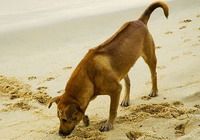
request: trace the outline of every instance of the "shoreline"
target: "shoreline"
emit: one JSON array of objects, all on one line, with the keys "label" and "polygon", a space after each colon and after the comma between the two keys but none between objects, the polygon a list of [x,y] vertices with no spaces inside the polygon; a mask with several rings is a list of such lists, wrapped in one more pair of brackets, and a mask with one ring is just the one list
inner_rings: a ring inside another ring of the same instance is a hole
[{"label": "shoreline", "polygon": [[[124,12],[131,9],[135,9],[135,10],[143,8],[147,5],[153,2],[151,1],[146,0],[140,1],[134,1],[134,3],[125,4],[123,4],[127,2],[122,2],[124,3],[120,5],[120,1],[116,2],[116,6],[110,3],[103,4],[103,2],[99,3],[101,4],[96,7],[91,7],[95,5],[95,4],[88,6],[85,3],[84,7],[78,6],[80,7],[75,7],[75,6],[68,9],[68,8],[61,7],[53,8],[47,9],[49,8],[39,10],[37,11],[32,10],[24,12],[6,13],[2,13],[4,14],[0,15],[0,20],[2,17],[2,21],[4,20],[4,24],[0,23],[0,33],[10,32],[14,32],[18,30],[25,30],[30,28],[34,28],[46,26],[62,22],[66,22],[72,20],[80,19],[85,18],[89,18],[97,16],[111,15],[114,13],[119,13]],[[16,23],[13,23],[13,21],[10,21],[10,22],[5,20],[8,16],[12,19],[13,16],[15,18],[14,21],[16,20]],[[169,3],[176,0],[166,0],[167,3]],[[28,16],[30,16],[33,15],[32,19]],[[101,10],[102,11],[97,11],[97,10]]]}]

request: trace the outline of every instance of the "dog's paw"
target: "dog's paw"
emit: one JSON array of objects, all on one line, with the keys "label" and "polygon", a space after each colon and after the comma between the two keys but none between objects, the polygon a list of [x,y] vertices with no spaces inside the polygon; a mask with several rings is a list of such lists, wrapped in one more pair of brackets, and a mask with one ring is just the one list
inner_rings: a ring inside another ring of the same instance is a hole
[{"label": "dog's paw", "polygon": [[83,122],[86,127],[89,126],[90,122],[89,118],[86,114],[83,118]]},{"label": "dog's paw", "polygon": [[129,100],[124,100],[126,99],[122,100],[121,104],[119,104],[123,107],[128,107],[129,105]]},{"label": "dog's paw", "polygon": [[99,130],[102,132],[108,131],[112,129],[113,127],[113,125],[108,121],[106,121],[106,122],[102,124]]},{"label": "dog's paw", "polygon": [[158,92],[156,91],[151,91],[149,95],[150,97],[154,97],[158,96]]}]

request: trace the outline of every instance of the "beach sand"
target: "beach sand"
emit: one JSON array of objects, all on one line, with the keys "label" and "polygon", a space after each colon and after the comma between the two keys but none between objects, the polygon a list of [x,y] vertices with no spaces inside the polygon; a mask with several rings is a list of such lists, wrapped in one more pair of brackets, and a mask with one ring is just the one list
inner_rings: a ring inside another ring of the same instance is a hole
[{"label": "beach sand", "polygon": [[[62,94],[68,79],[78,63],[89,49],[98,45],[109,37],[124,23],[131,20],[137,19],[151,1],[146,3],[135,7],[133,3],[102,12],[97,11],[91,14],[82,14],[79,18],[76,14],[76,9],[73,11],[76,16],[64,19],[66,15],[70,15],[68,11],[52,12],[59,9],[59,5],[50,12],[44,8],[41,15],[39,11],[30,13],[33,19],[39,16],[39,20],[31,20],[25,23],[27,15],[19,14],[23,21],[16,24],[11,22],[15,18],[7,20],[0,28],[0,125],[0,139],[5,140],[47,140],[64,139],[58,135],[59,121],[56,114],[56,105],[53,105],[51,109],[47,109],[48,102],[51,98]],[[136,63],[129,73],[131,81],[131,105],[125,108],[119,107],[114,129],[108,132],[101,133],[98,129],[102,122],[107,119],[109,108],[109,96],[100,96],[91,102],[86,112],[89,116],[91,123],[89,127],[84,127],[82,121],[76,128],[71,135],[65,139],[78,140],[88,139],[91,140],[124,140],[128,139],[149,140],[200,140],[200,32],[200,4],[199,0],[175,0],[168,2],[170,11],[168,20],[165,18],[161,9],[155,10],[149,20],[148,27],[153,36],[156,46],[156,53],[158,61],[157,71],[158,75],[158,80],[159,96],[154,98],[148,97],[151,87],[150,73],[148,68],[141,58]],[[62,15],[53,19],[55,13]],[[120,97],[123,97],[124,91],[123,89]],[[88,8],[90,12],[95,9]],[[65,1],[59,0],[60,4]],[[103,4],[101,3],[99,7],[102,8]],[[47,18],[44,21],[45,14]],[[0,18],[4,17],[0,14]]]}]

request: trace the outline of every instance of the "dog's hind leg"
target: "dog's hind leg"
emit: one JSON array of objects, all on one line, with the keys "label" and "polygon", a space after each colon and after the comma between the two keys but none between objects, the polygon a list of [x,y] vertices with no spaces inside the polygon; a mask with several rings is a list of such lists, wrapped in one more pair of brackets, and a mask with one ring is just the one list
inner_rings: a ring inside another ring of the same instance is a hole
[{"label": "dog's hind leg", "polygon": [[149,96],[154,97],[158,95],[157,80],[157,74],[156,70],[157,60],[155,53],[155,46],[153,41],[151,37],[148,43],[147,42],[148,46],[144,46],[144,50],[143,51],[144,53],[143,58],[149,67],[151,74],[152,86],[152,90],[149,95]]},{"label": "dog's hind leg", "polygon": [[122,108],[123,107],[125,107],[129,106],[130,98],[130,80],[128,74],[127,74],[124,79],[125,83],[125,94],[123,99],[121,103]]}]

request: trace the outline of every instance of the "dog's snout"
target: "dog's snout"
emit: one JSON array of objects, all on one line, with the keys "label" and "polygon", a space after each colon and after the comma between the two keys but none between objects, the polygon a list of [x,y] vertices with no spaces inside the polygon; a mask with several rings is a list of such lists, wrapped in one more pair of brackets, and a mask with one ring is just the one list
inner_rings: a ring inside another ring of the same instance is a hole
[{"label": "dog's snout", "polygon": [[70,134],[71,132],[72,131],[63,132],[65,131],[59,130],[59,135],[62,136],[66,136]]}]

